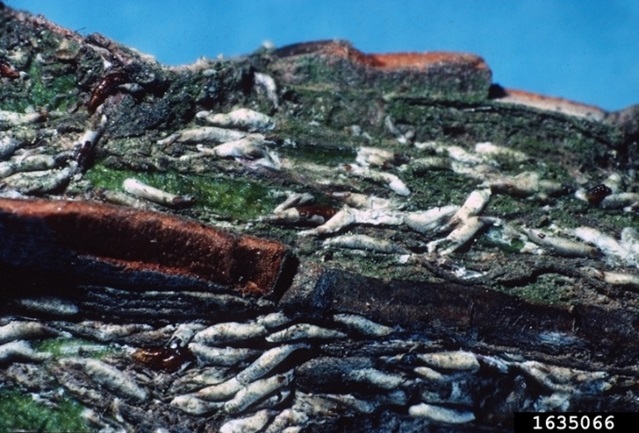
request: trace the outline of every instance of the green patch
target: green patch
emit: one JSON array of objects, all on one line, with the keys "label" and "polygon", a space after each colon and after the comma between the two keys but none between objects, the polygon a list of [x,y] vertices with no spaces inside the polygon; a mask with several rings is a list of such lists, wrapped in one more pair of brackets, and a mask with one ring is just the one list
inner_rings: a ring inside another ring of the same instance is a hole
[{"label": "green patch", "polygon": [[50,353],[56,358],[74,356],[81,356],[94,358],[98,359],[114,352],[115,349],[106,345],[100,344],[87,340],[72,338],[55,338],[43,340],[34,347],[38,352],[46,352]]},{"label": "green patch", "polygon": [[2,390],[0,394],[0,433],[6,433],[15,432],[20,430],[44,432],[88,432],[92,431],[81,415],[84,407],[74,400],[65,397],[54,406],[35,400],[29,394],[15,390]]},{"label": "green patch", "polygon": [[321,251],[322,263],[367,277],[380,278],[391,280],[405,277],[405,269],[397,266],[397,260],[396,256],[387,254],[373,252],[365,250],[348,250],[343,251],[327,249]]},{"label": "green patch", "polygon": [[[356,147],[366,145],[365,139],[361,137],[355,137],[347,133],[330,129],[325,126],[313,125],[307,121],[287,119],[279,123],[278,129],[283,137],[289,137],[294,144],[282,146],[279,150],[284,157],[302,161],[331,166],[341,163],[353,162],[356,155]],[[356,124],[355,118],[351,124]]]},{"label": "green patch", "polygon": [[596,222],[598,228],[610,234],[619,233],[623,228],[628,227],[639,229],[639,221],[634,212],[626,212],[621,209],[604,209],[596,207],[591,207],[583,214],[587,215],[589,219]]},{"label": "green patch", "polygon": [[351,163],[355,162],[356,152],[350,148],[317,146],[309,145],[303,146],[289,147],[281,148],[282,156],[295,160],[313,163],[330,167],[345,163]]},{"label": "green patch", "polygon": [[496,162],[501,173],[504,174],[516,175],[525,171],[538,171],[538,167],[537,164],[531,164],[528,160],[521,161],[516,157],[507,153],[499,154],[490,155],[490,159]]},{"label": "green patch", "polygon": [[457,174],[451,171],[430,171],[419,175],[413,174],[409,175],[405,173],[400,174],[400,178],[409,186],[412,192],[410,199],[410,205],[411,209],[420,210],[449,205],[453,204],[461,206],[465,201],[470,193],[477,187],[477,181]]},{"label": "green patch", "polygon": [[486,232],[485,236],[482,236],[477,239],[476,245],[481,248],[497,248],[506,253],[513,254],[519,253],[525,244],[522,239],[509,236],[505,234],[503,226],[493,226]]},{"label": "green patch", "polygon": [[503,194],[493,194],[490,199],[486,213],[492,216],[496,216],[510,221],[517,218],[523,218],[538,214],[543,205],[533,198],[520,199]]},{"label": "green patch", "polygon": [[182,174],[174,172],[156,172],[152,173],[110,169],[98,164],[88,171],[85,176],[95,187],[113,190],[122,191],[122,183],[127,177],[132,177],[152,186],[174,194],[194,196],[197,202],[194,208],[212,211],[221,216],[241,220],[251,220],[268,213],[276,204],[276,200],[269,195],[267,187],[250,180],[217,177],[208,175]]},{"label": "green patch", "polygon": [[49,110],[65,110],[69,104],[69,94],[76,95],[72,92],[76,87],[76,76],[70,73],[56,76],[45,77],[41,68],[37,62],[33,62],[28,72],[30,78],[29,82],[30,84],[28,100],[24,102],[25,106],[23,109],[28,105],[45,108]]},{"label": "green patch", "polygon": [[567,278],[557,274],[544,274],[539,276],[532,282],[527,283],[525,286],[501,290],[507,293],[535,303],[550,305],[567,305],[576,297],[574,283]]}]

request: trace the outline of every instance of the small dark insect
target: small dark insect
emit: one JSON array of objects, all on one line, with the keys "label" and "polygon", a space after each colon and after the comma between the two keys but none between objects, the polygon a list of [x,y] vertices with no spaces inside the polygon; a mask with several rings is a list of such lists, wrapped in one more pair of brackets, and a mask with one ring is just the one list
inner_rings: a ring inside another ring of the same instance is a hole
[{"label": "small dark insect", "polygon": [[612,190],[607,186],[603,184],[600,184],[593,187],[586,191],[585,196],[588,201],[591,205],[599,205],[608,195],[612,194]]},{"label": "small dark insect", "polygon": [[12,66],[5,62],[0,60],[0,76],[15,79],[15,78],[19,78],[20,76],[19,72],[12,68]]},{"label": "small dark insect", "polygon": [[161,348],[139,349],[132,354],[133,359],[151,368],[158,370],[175,371],[187,363],[195,362],[195,358],[191,351],[186,347],[171,348],[163,347]]},{"label": "small dark insect", "polygon": [[93,155],[92,154],[93,148],[93,144],[89,141],[80,144],[75,150],[74,159],[77,161],[78,165],[83,172],[87,170],[92,162]]},{"label": "small dark insect", "polygon": [[99,105],[101,105],[108,96],[114,93],[114,92],[119,85],[126,83],[130,81],[128,74],[121,72],[113,72],[106,75],[100,82],[93,91],[87,106],[89,113],[93,114]]},{"label": "small dark insect", "polygon": [[312,223],[320,225],[327,221],[335,215],[339,210],[331,206],[321,205],[304,205],[295,207],[298,212],[300,217],[300,221],[306,223]]}]

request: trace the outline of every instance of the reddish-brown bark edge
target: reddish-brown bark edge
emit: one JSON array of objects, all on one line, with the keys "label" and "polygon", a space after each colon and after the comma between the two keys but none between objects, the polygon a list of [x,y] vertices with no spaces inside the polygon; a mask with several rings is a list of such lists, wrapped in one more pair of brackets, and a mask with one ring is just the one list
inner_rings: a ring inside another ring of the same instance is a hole
[{"label": "reddish-brown bark edge", "polygon": [[490,70],[488,64],[479,56],[467,53],[449,52],[438,51],[434,52],[375,53],[367,54],[355,48],[348,41],[334,40],[327,40],[293,44],[276,50],[276,55],[281,58],[308,54],[321,55],[346,59],[353,63],[381,70],[403,70],[407,69],[422,70],[427,69],[432,66],[446,64],[463,64],[471,68],[479,70]]},{"label": "reddish-brown bark edge", "polygon": [[193,221],[161,213],[129,209],[95,202],[33,199],[23,200],[1,198],[0,206],[0,264],[14,268],[61,271],[72,277],[77,274],[86,279],[88,274],[107,268],[117,274],[117,278],[135,278],[136,274],[157,274],[197,281],[243,293],[265,296],[274,293],[285,266],[291,263],[288,247],[280,243],[245,235],[236,235]]},{"label": "reddish-brown bark edge", "polygon": [[[438,51],[426,52],[365,53],[355,48],[348,41],[338,40],[323,40],[293,44],[275,50],[276,57],[281,58],[310,55],[345,60],[355,65],[384,73],[400,73],[412,71],[425,72],[431,69],[446,67],[456,67],[468,72],[491,72],[490,67],[482,57],[471,53]],[[632,121],[626,119],[616,120],[615,113],[622,115],[628,109],[610,113],[597,106],[582,103],[559,97],[549,96],[532,92],[503,87],[493,82],[486,95],[486,99],[502,103],[524,106],[546,111],[564,114],[587,119],[593,121],[609,121],[614,124],[619,124],[623,127]],[[630,132],[636,134],[636,125]],[[458,74],[460,69],[454,69]],[[635,114],[636,109],[629,114]]]}]

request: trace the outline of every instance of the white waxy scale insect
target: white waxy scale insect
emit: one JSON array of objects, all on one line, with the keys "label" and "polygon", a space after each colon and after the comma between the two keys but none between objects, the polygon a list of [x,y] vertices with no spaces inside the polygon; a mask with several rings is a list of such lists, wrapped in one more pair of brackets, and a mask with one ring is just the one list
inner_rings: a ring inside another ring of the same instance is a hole
[{"label": "white waxy scale insect", "polygon": [[285,432],[289,428],[297,428],[301,424],[305,424],[308,420],[308,416],[302,411],[292,408],[288,408],[281,411],[273,420],[264,433],[276,433]]},{"label": "white waxy scale insect", "polygon": [[59,159],[57,156],[38,154],[39,155],[34,155],[23,158],[15,159],[0,163],[0,178],[3,178],[19,172],[45,170],[54,168],[59,165]]},{"label": "white waxy scale insect", "polygon": [[266,315],[260,316],[255,319],[255,323],[270,329],[282,326],[288,324],[292,320],[284,313],[279,311],[272,313]]},{"label": "white waxy scale insect", "polygon": [[13,341],[4,344],[0,344],[0,363],[8,363],[16,361],[21,362],[39,362],[49,358],[52,354],[43,352],[39,352],[32,349],[26,341],[20,340]]},{"label": "white waxy scale insect", "polygon": [[336,213],[333,217],[320,226],[313,229],[301,231],[297,234],[300,236],[319,235],[317,234],[334,233],[356,222],[356,210],[345,205],[341,210]]},{"label": "white waxy scale insect", "polygon": [[374,210],[390,210],[400,207],[393,200],[352,192],[333,192],[331,196],[342,201],[345,204],[354,208],[363,210],[367,209]]},{"label": "white waxy scale insect", "polygon": [[406,254],[407,250],[390,241],[383,239],[377,239],[367,235],[357,234],[351,235],[344,235],[326,239],[323,243],[323,247],[332,247],[365,250],[381,253],[392,254],[396,253],[401,254]]},{"label": "white waxy scale insect", "polygon": [[340,331],[321,327],[316,325],[305,323],[300,323],[291,326],[281,331],[276,332],[266,337],[266,341],[276,343],[304,340],[322,340],[346,338],[346,334]]},{"label": "white waxy scale insect", "polygon": [[3,182],[12,188],[23,194],[34,195],[49,193],[57,190],[68,183],[75,173],[75,169],[72,165],[58,169],[37,171],[25,172],[19,172],[4,178]]},{"label": "white waxy scale insect", "polygon": [[564,393],[572,393],[581,388],[590,392],[602,392],[610,387],[607,381],[609,374],[602,371],[585,371],[558,366],[549,365],[536,361],[526,361],[517,364],[517,367],[526,373],[540,384],[552,391]]},{"label": "white waxy scale insect", "polygon": [[45,115],[41,113],[36,112],[28,113],[22,113],[14,112],[10,111],[0,110],[0,125],[6,124],[14,126],[21,125],[38,122],[44,119]]},{"label": "white waxy scale insect", "polygon": [[61,366],[69,365],[81,367],[88,376],[96,383],[108,389],[118,396],[124,398],[137,402],[141,402],[147,399],[147,392],[142,388],[138,386],[135,380],[126,373],[102,361],[96,359],[80,358],[64,358],[60,360]]},{"label": "white waxy scale insect", "polygon": [[221,426],[218,433],[255,433],[264,428],[271,418],[271,413],[267,410],[261,410],[250,416],[228,421]]},{"label": "white waxy scale insect", "polygon": [[106,127],[108,119],[106,115],[102,115],[99,122],[95,128],[91,128],[86,130],[80,138],[76,141],[75,146],[77,147],[86,146],[93,147],[104,131]]},{"label": "white waxy scale insect", "polygon": [[21,146],[21,142],[11,136],[3,136],[0,140],[0,159],[11,155]]},{"label": "white waxy scale insect", "polygon": [[254,83],[257,89],[265,94],[268,100],[272,103],[275,108],[279,108],[279,102],[277,92],[277,87],[274,79],[270,76],[264,73],[256,72],[254,75]]},{"label": "white waxy scale insect", "polygon": [[220,344],[241,341],[249,339],[262,337],[267,334],[267,329],[262,325],[255,323],[226,322],[213,325],[197,333],[194,338],[194,342],[205,344]]},{"label": "white waxy scale insect", "polygon": [[221,410],[223,407],[223,403],[204,401],[193,395],[188,394],[186,395],[176,396],[170,403],[170,405],[177,408],[186,413],[193,415],[204,415]]},{"label": "white waxy scale insect", "polygon": [[393,174],[370,169],[356,164],[348,164],[343,166],[344,171],[349,174],[359,177],[372,180],[372,181],[384,183],[393,191],[399,195],[406,196],[410,195],[410,191],[403,181],[397,176]]},{"label": "white waxy scale insect", "polygon": [[257,359],[245,369],[236,376],[236,378],[241,384],[246,385],[254,381],[263,377],[279,365],[294,352],[301,349],[307,349],[311,347],[307,344],[294,344],[290,345],[284,345],[270,349],[265,352]]},{"label": "white waxy scale insect", "polygon": [[588,227],[579,227],[567,232],[586,242],[593,244],[607,256],[624,260],[631,258],[629,251],[611,236],[604,233],[596,229]]},{"label": "white waxy scale insect", "polygon": [[77,324],[78,325],[69,330],[71,331],[80,332],[84,334],[89,335],[94,339],[103,342],[111,341],[134,334],[152,331],[153,329],[150,325],[134,323],[126,324],[113,324],[96,321],[84,321]]},{"label": "white waxy scale insect", "polygon": [[314,196],[308,193],[291,193],[285,201],[279,204],[273,211],[273,213],[277,213],[296,206],[312,203],[315,199]]},{"label": "white waxy scale insect", "polygon": [[441,207],[434,208],[424,211],[408,212],[403,220],[407,226],[416,231],[424,234],[435,233],[441,230],[452,217],[454,215],[459,211],[460,207],[456,205],[449,205]]},{"label": "white waxy scale insect", "polygon": [[352,212],[355,219],[355,223],[376,226],[398,226],[404,223],[404,212],[382,209],[364,209],[360,210],[351,208],[350,211]]},{"label": "white waxy scale insect", "polygon": [[359,315],[353,314],[340,313],[333,316],[333,319],[337,322],[342,324],[355,331],[367,336],[376,337],[382,337],[390,334],[395,330],[391,327],[385,326]]},{"label": "white waxy scale insect", "polygon": [[622,176],[618,173],[612,173],[601,183],[610,188],[613,194],[618,193],[621,189],[623,184],[623,180]]},{"label": "white waxy scale insect", "polygon": [[449,377],[429,367],[421,366],[414,368],[414,372],[418,374],[426,379],[431,382],[445,382],[449,380]]},{"label": "white waxy scale insect", "polygon": [[69,301],[52,297],[42,297],[38,298],[23,298],[17,301],[16,303],[31,311],[61,316],[72,316],[78,313],[79,309],[76,305]]},{"label": "white waxy scale insect", "polygon": [[293,369],[283,374],[280,374],[253,382],[239,390],[233,399],[227,401],[224,405],[225,411],[230,414],[240,413],[247,409],[256,402],[282,388],[288,386],[293,378]]},{"label": "white waxy scale insect", "polygon": [[486,164],[481,164],[473,166],[469,166],[458,162],[452,161],[450,165],[453,172],[460,175],[482,182],[495,177],[499,175],[498,170],[494,166]]},{"label": "white waxy scale insect", "polygon": [[326,221],[323,215],[311,215],[310,217],[302,214],[298,208],[293,207],[282,210],[273,213],[273,214],[265,216],[260,219],[263,221],[267,221],[281,223],[288,223],[293,224],[301,222],[317,224],[324,224]]},{"label": "white waxy scale insect", "polygon": [[523,162],[529,159],[528,155],[523,152],[507,147],[503,146],[499,146],[494,144],[490,142],[482,142],[480,143],[476,143],[474,147],[474,151],[479,154],[490,156],[501,156],[517,162]]},{"label": "white waxy scale insect", "polygon": [[455,251],[468,242],[488,223],[492,221],[491,219],[476,217],[468,217],[456,228],[444,238],[429,242],[427,245],[428,251],[431,253],[438,249],[439,245],[443,243],[448,245],[447,249],[442,250],[441,255],[446,255]]},{"label": "white waxy scale insect", "polygon": [[453,219],[461,221],[464,221],[470,217],[479,215],[483,210],[487,204],[491,196],[491,190],[486,188],[479,190],[475,190],[469,195],[464,203],[454,216]]},{"label": "white waxy scale insect", "polygon": [[245,108],[241,108],[230,112],[214,114],[207,111],[201,111],[196,114],[196,119],[201,119],[212,125],[228,128],[236,128],[251,132],[272,130],[275,126],[275,121],[269,116],[253,110]]},{"label": "white waxy scale insect", "polygon": [[463,424],[471,422],[475,420],[474,414],[470,411],[463,411],[446,408],[441,406],[424,403],[419,403],[421,404],[414,405],[409,408],[409,414],[414,417],[422,417],[430,419],[437,422],[451,424]]},{"label": "white waxy scale insect", "polygon": [[588,245],[565,238],[551,235],[541,230],[529,228],[522,228],[527,237],[536,244],[548,249],[552,252],[562,256],[571,257],[594,257],[597,253],[596,249]]},{"label": "white waxy scale insect", "polygon": [[439,369],[452,370],[461,370],[474,371],[478,370],[480,366],[476,356],[473,353],[464,351],[450,351],[446,352],[440,352],[417,355],[419,359],[431,367]]},{"label": "white waxy scale insect", "polygon": [[234,158],[240,160],[250,160],[253,166],[261,166],[275,170],[279,170],[282,167],[281,162],[277,153],[269,151],[263,136],[259,134],[252,134],[235,141],[226,142],[211,149],[199,144],[196,147],[201,155],[211,155],[220,158]]},{"label": "white waxy scale insect", "polygon": [[185,347],[192,339],[195,334],[199,331],[205,328],[205,326],[201,324],[197,323],[184,323],[177,325],[174,331],[169,340],[169,347]]},{"label": "white waxy scale insect", "polygon": [[204,148],[203,146],[198,146],[198,150],[210,153],[220,158],[239,158],[254,159],[265,158],[269,156],[264,136],[260,134],[251,134],[236,140],[226,142],[211,149]]},{"label": "white waxy scale insect", "polygon": [[360,166],[367,167],[372,166],[377,167],[381,167],[393,161],[395,157],[395,154],[389,150],[372,147],[360,147],[357,152],[356,161]]},{"label": "white waxy scale insect", "polygon": [[365,368],[351,371],[348,375],[350,379],[361,383],[363,382],[382,389],[390,390],[398,388],[401,385],[406,382],[406,379],[398,375],[390,374],[374,368]]},{"label": "white waxy scale insect", "polygon": [[435,149],[437,154],[441,154],[446,156],[454,161],[462,163],[468,165],[477,165],[483,163],[486,159],[480,155],[474,154],[459,146],[452,145],[450,146],[440,146]]},{"label": "white waxy scale insect", "polygon": [[510,370],[512,363],[509,362],[497,357],[493,356],[477,355],[477,357],[480,362],[482,366],[485,366],[493,370],[495,370],[500,374],[506,374]]},{"label": "white waxy scale insect", "polygon": [[225,400],[233,396],[242,388],[242,384],[238,381],[236,377],[234,377],[222,383],[209,386],[201,389],[195,393],[198,398],[209,401],[220,401]]},{"label": "white waxy scale insect", "polygon": [[134,197],[126,193],[120,191],[108,190],[99,191],[99,197],[103,200],[110,203],[121,205],[136,209],[155,210],[159,209],[155,205],[155,204],[145,200]]},{"label": "white waxy scale insect", "polygon": [[191,393],[204,387],[219,384],[229,380],[232,376],[228,369],[217,366],[215,367],[200,367],[196,369],[190,369],[173,382],[169,390],[169,394],[174,395],[187,393]]},{"label": "white waxy scale insect", "polygon": [[260,352],[256,350],[247,348],[239,348],[227,347],[223,348],[211,347],[203,344],[195,343],[190,343],[188,347],[198,360],[199,364],[203,365],[232,366],[245,361],[255,358]]},{"label": "white waxy scale insect", "polygon": [[600,207],[606,209],[619,209],[631,206],[636,206],[637,203],[639,203],[639,193],[629,192],[622,192],[608,195],[600,202]]},{"label": "white waxy scale insect", "polygon": [[136,197],[145,199],[155,203],[170,207],[177,207],[190,204],[195,200],[189,196],[182,196],[170,193],[151,186],[133,178],[128,178],[123,181],[123,189],[128,193]]},{"label": "white waxy scale insect", "polygon": [[470,241],[476,234],[481,229],[488,224],[500,223],[500,219],[484,217],[477,217],[485,207],[490,199],[491,193],[490,189],[483,189],[472,191],[464,203],[440,230],[445,231],[454,228],[445,238],[432,241],[427,244],[428,252],[432,253],[439,248],[442,243],[450,245],[440,255],[446,255],[453,252],[463,245]]},{"label": "white waxy scale insect", "polygon": [[488,180],[481,185],[489,188],[494,192],[508,195],[516,197],[527,197],[536,194],[551,195],[558,194],[565,191],[565,187],[560,183],[553,181],[541,179],[539,173],[527,171],[514,176],[490,176]]},{"label": "white waxy scale insect", "polygon": [[621,238],[621,244],[633,254],[635,255],[639,255],[639,231],[632,227],[626,227],[622,230],[620,240]]},{"label": "white waxy scale insect", "polygon": [[27,340],[40,338],[59,334],[57,331],[39,322],[25,321],[13,321],[3,326],[0,326],[0,344],[16,340]]},{"label": "white waxy scale insect", "polygon": [[197,128],[184,129],[165,138],[157,141],[157,144],[162,145],[169,145],[175,142],[192,143],[224,143],[239,140],[247,135],[245,132],[238,131],[215,127],[199,127]]}]

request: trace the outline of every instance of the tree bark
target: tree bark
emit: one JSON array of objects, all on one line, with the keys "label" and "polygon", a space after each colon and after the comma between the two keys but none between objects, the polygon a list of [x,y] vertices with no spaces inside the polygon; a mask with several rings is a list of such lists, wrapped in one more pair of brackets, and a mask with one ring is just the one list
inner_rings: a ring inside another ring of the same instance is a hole
[{"label": "tree bark", "polygon": [[58,405],[72,401],[92,410],[81,420],[77,412],[44,410],[47,421],[59,416],[95,430],[199,430],[416,432],[511,431],[514,411],[637,411],[639,244],[635,220],[639,200],[634,176],[638,130],[637,106],[613,113],[570,101],[506,89],[493,83],[490,68],[479,56],[453,53],[364,54],[345,42],[315,42],[258,51],[248,56],[170,68],[96,33],[85,37],[39,18],[0,5],[0,194],[0,287],[4,301],[0,307],[0,384],[7,402],[28,391]]}]

